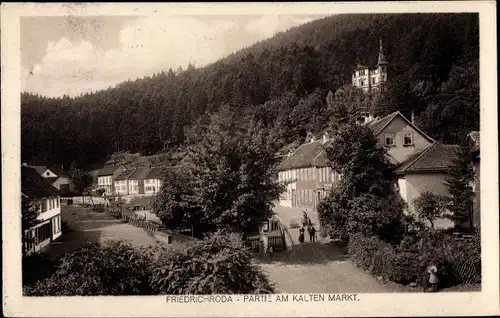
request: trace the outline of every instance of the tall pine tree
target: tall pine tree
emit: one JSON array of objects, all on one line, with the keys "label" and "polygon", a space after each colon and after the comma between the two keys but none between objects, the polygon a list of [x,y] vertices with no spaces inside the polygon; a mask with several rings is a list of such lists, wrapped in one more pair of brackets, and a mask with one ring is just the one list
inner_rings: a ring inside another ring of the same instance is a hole
[{"label": "tall pine tree", "polygon": [[457,223],[456,227],[460,228],[464,227],[470,229],[474,229],[473,220],[473,204],[474,194],[472,186],[472,182],[474,181],[473,160],[473,153],[471,148],[465,138],[464,138],[460,145],[457,155],[449,172],[446,181],[446,185],[451,196],[451,202],[449,206],[452,213],[451,218]]}]

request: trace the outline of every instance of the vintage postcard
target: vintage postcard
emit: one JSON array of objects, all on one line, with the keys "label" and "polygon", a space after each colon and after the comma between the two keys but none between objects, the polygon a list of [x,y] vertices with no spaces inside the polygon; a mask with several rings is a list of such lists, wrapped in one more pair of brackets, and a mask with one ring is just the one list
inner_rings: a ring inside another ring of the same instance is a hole
[{"label": "vintage postcard", "polygon": [[302,3],[107,3],[97,4],[2,3],[1,10],[3,311],[7,317],[208,317],[467,316],[500,314],[499,291],[498,137],[497,124],[496,4],[492,1],[400,2]]}]

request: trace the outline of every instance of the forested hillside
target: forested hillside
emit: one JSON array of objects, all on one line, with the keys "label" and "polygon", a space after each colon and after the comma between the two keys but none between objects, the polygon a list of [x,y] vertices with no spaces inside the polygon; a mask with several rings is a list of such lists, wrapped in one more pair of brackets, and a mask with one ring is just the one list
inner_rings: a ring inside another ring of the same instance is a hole
[{"label": "forested hillside", "polygon": [[335,92],[350,83],[352,72],[357,63],[372,65],[377,62],[379,39],[383,40],[385,54],[389,63],[388,90],[376,101],[374,108],[381,115],[400,109],[406,116],[413,110],[421,128],[435,139],[450,143],[457,142],[463,133],[479,129],[479,23],[477,14],[400,14],[396,15],[338,15],[305,24],[244,49],[203,68],[190,67],[184,71],[161,70],[150,77],[122,83],[116,87],[74,98],[47,98],[23,93],[21,109],[22,123],[22,158],[26,160],[37,158],[63,164],[76,161],[85,166],[119,151],[139,152],[145,155],[171,150],[196,140],[196,135],[203,132],[203,118],[225,105],[262,123],[262,127],[277,140],[279,146],[302,141],[308,132],[318,133],[326,128],[335,115],[335,103],[340,103],[341,94],[327,104],[326,97],[329,91]]}]

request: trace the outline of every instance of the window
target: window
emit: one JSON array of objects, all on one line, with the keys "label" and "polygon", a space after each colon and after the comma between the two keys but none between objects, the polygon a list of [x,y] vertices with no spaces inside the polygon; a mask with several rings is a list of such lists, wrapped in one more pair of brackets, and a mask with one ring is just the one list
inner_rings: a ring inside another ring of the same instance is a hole
[{"label": "window", "polygon": [[48,211],[47,210],[47,200],[42,200],[41,204],[42,212]]},{"label": "window", "polygon": [[364,85],[364,81],[362,80],[359,81],[360,86],[363,86]]},{"label": "window", "polygon": [[375,84],[376,81],[375,78],[372,78],[372,84]]},{"label": "window", "polygon": [[51,175],[50,174],[47,170],[46,175],[47,176]]},{"label": "window", "polygon": [[385,136],[384,140],[385,140],[384,142],[385,146],[392,146],[396,145],[394,143],[394,133],[386,133]]},{"label": "window", "polygon": [[359,75],[365,75],[365,70],[360,70],[359,73]]},{"label": "window", "polygon": [[412,132],[405,132],[403,136],[403,145],[405,146],[409,146],[413,145],[413,136]]}]

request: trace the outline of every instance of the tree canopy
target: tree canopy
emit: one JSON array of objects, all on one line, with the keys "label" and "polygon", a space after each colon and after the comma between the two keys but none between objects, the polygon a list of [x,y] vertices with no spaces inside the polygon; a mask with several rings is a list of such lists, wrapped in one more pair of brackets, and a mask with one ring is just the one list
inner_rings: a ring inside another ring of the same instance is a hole
[{"label": "tree canopy", "polygon": [[166,186],[161,188],[154,202],[154,211],[170,229],[189,227],[198,235],[224,228],[234,232],[247,233],[258,230],[258,226],[272,215],[272,202],[278,198],[283,189],[281,184],[276,180],[278,159],[275,155],[276,147],[274,143],[260,126],[254,123],[245,123],[242,115],[233,111],[230,106],[226,106],[209,120],[199,141],[189,149],[188,155],[192,161],[177,173],[167,174],[165,181]]},{"label": "tree canopy", "polygon": [[433,138],[448,143],[457,142],[461,133],[479,129],[479,37],[478,14],[459,14],[356,14],[338,15],[314,21],[279,34],[202,68],[189,67],[185,70],[159,70],[156,74],[132,81],[126,81],[112,88],[71,98],[67,97],[50,98],[24,93],[21,97],[22,160],[41,159],[68,166],[75,160],[82,168],[106,158],[117,151],[137,152],[147,155],[170,151],[191,144],[187,134],[202,117],[216,113],[224,105],[232,103],[234,112],[242,112],[262,123],[262,128],[283,145],[301,142],[308,132],[316,133],[328,127],[330,113],[325,101],[329,91],[335,92],[351,82],[351,74],[357,63],[372,65],[376,62],[379,39],[383,39],[384,48],[388,62],[388,88],[375,107],[381,115],[397,110],[407,115],[414,111],[420,127]]}]

